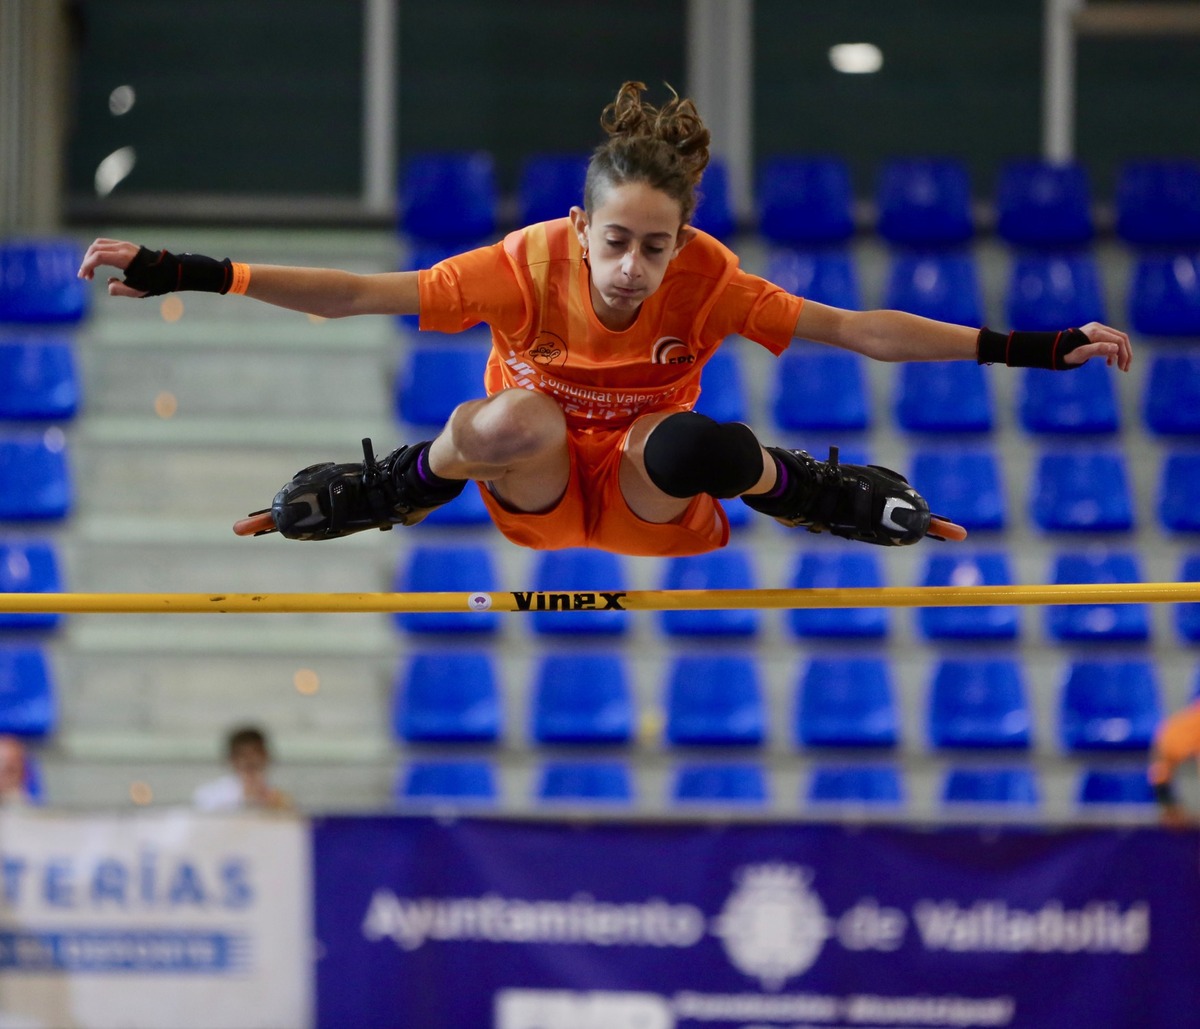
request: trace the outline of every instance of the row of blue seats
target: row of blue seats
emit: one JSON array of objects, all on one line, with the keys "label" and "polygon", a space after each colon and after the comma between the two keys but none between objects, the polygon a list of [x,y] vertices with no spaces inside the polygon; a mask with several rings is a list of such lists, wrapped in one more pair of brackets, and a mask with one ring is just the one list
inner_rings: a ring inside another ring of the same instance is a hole
[{"label": "row of blue seats", "polygon": [[[1029,516],[1036,527],[1048,532],[1087,533],[1128,533],[1137,527],[1128,462],[1120,448],[1090,445],[1045,450],[1036,457],[1030,488]],[[1001,456],[989,447],[936,444],[915,450],[906,473],[936,511],[976,532],[1006,531],[1010,523]],[[0,435],[0,521],[62,520],[69,515],[74,497],[65,437],[57,426],[43,432]],[[1157,518],[1164,529],[1176,533],[1200,532],[1200,451],[1182,450],[1165,452],[1158,467]],[[468,488],[459,498],[439,509],[422,524],[426,527],[486,525],[488,516],[478,491]],[[732,524],[740,528],[752,520],[745,506],[734,501],[726,506]],[[841,454],[843,462],[864,463],[868,458],[855,447],[844,447]]]},{"label": "row of blue seats", "polygon": [[[414,545],[400,560],[394,584],[398,592],[459,591],[466,593],[499,590],[492,551],[484,545]],[[1046,606],[1042,612],[1047,636],[1059,642],[1145,642],[1152,636],[1148,604],[1080,604]],[[878,551],[817,540],[798,552],[786,574],[786,585],[796,588],[873,588],[886,585]],[[571,549],[537,555],[528,586],[552,597],[566,591],[627,590],[627,560],[599,550]],[[1002,605],[918,608],[913,615],[918,632],[928,640],[1011,641],[1021,636],[1022,620],[1018,606]],[[735,545],[708,554],[663,561],[661,583],[663,589],[746,590],[764,585],[751,551]],[[1006,551],[964,549],[929,551],[917,573],[917,586],[1010,586],[1014,580]],[[887,639],[895,616],[889,608],[792,609],[783,615],[787,629],[795,639]],[[49,540],[0,540],[0,592],[60,592],[64,586],[57,553]],[[1137,554],[1126,550],[1090,549],[1055,554],[1047,578],[1051,584],[1096,585],[1144,581]],[[753,609],[660,611],[657,623],[666,637],[752,639],[764,629],[765,613]],[[624,610],[531,611],[528,624],[535,635],[551,638],[562,636],[620,637],[630,632],[635,615]],[[497,612],[395,614],[396,627],[417,634],[493,634],[501,625]],[[1175,626],[1181,640],[1200,643],[1200,603],[1173,604]],[[54,629],[62,620],[57,614],[0,613],[0,629]],[[1178,582],[1200,582],[1200,553],[1190,553],[1181,559]]]},{"label": "row of blue seats", "polygon": [[[481,546],[417,545],[401,560],[395,581],[397,591],[488,591],[500,588],[488,550]],[[825,541],[815,540],[797,553],[786,573],[786,585],[795,588],[873,588],[886,585],[878,552],[864,547],[823,546]],[[1045,627],[1051,638],[1063,641],[1141,641],[1151,638],[1149,607],[1144,604],[1080,604],[1047,606],[1044,610]],[[661,588],[694,590],[753,589],[766,584],[750,551],[736,545],[708,554],[670,559],[663,564]],[[595,550],[566,550],[539,555],[532,570],[531,588],[545,592],[628,588],[624,564],[618,556]],[[1020,634],[1021,616],[1013,605],[921,608],[914,615],[920,634],[931,640],[1013,640]],[[924,558],[916,586],[1013,585],[1010,563],[1003,551],[969,551],[934,551]],[[882,639],[889,636],[893,615],[887,608],[790,610],[782,617],[794,638]],[[1086,550],[1063,552],[1053,558],[1048,581],[1057,584],[1103,584],[1144,581],[1137,556],[1127,550]],[[657,621],[666,636],[754,638],[763,627],[765,615],[757,610],[661,611]],[[630,613],[621,611],[546,611],[530,613],[532,632],[542,636],[569,635],[620,636],[630,628]],[[497,613],[396,614],[398,627],[414,633],[492,633],[501,625]],[[1184,640],[1200,641],[1200,604],[1178,604],[1174,610],[1178,632]],[[1190,554],[1181,561],[1179,582],[1200,582],[1200,554]]]},{"label": "row of blue seats", "polygon": [[[873,417],[863,357],[832,348],[796,345],[779,358],[769,409],[781,429],[862,431],[871,427]],[[987,433],[996,422],[990,377],[983,368],[970,362],[907,363],[897,368],[889,408],[899,428],[912,432]],[[71,420],[79,409],[81,386],[73,344],[67,339],[0,339],[0,421]],[[1091,362],[1070,376],[1032,369],[1019,372],[1016,414],[1022,428],[1034,434],[1111,434],[1120,431],[1120,415],[1111,375],[1103,363]],[[419,427],[441,427],[457,403],[479,396],[489,348],[486,344],[439,340],[409,346],[393,390],[397,417]],[[1140,405],[1147,430],[1160,435],[1200,435],[1200,353],[1152,353]],[[749,420],[749,403],[740,347],[735,343],[718,350],[705,367],[704,392],[698,408],[720,421]]]},{"label": "row of blue seats", "polygon": [[[503,699],[511,687],[489,651],[475,648],[420,650],[405,660],[394,683],[393,730],[397,740],[409,743],[495,743],[507,737]],[[940,656],[930,665],[923,706],[924,741],[933,749],[1029,749],[1039,734],[1022,663],[1016,656]],[[545,653],[535,663],[528,690],[528,739],[534,745],[628,745],[639,739],[639,711],[632,689],[628,656],[612,651]],[[801,660],[794,678],[789,742],[801,748],[890,748],[902,743],[901,721],[891,667],[884,656],[818,657]],[[754,658],[742,653],[681,653],[668,661],[660,688],[664,744],[670,747],[760,746],[770,737],[762,671]],[[1070,659],[1065,665],[1058,697],[1057,741],[1064,751],[1146,751],[1164,714],[1163,691],[1154,662],[1146,657]],[[1200,692],[1200,673],[1192,691]]]},{"label": "row of blue seats", "polygon": [[[758,169],[755,182],[755,229],[772,242],[803,246],[837,244],[850,238],[856,230],[849,164],[839,157],[786,154],[767,158]],[[399,185],[401,230],[417,239],[462,242],[488,237],[498,229],[499,194],[494,158],[486,151],[413,154],[403,165]],[[876,232],[890,243],[908,246],[938,246],[965,243],[977,233],[970,177],[965,162],[950,156],[888,159],[880,167],[875,188]],[[1082,164],[1025,159],[1001,164],[993,199],[999,238],[1022,247],[1083,246],[1097,235],[1089,174]],[[1200,244],[1200,164],[1193,161],[1157,159],[1126,162],[1119,172],[1115,201],[1117,236],[1135,245],[1190,246]],[[587,157],[575,154],[538,154],[525,161],[516,188],[518,218],[524,224],[563,216],[582,199]],[[738,228],[731,202],[727,170],[718,159],[706,171],[694,223],[719,237],[730,237]]]},{"label": "row of blue seats", "polygon": [[[90,285],[75,276],[82,252],[74,240],[48,238],[0,242],[0,324],[79,323],[90,309]],[[1090,251],[1058,248],[1049,253],[1017,255],[1005,300],[1009,325],[1021,329],[1047,329],[1105,319],[1104,289],[1096,261]],[[980,325],[985,319],[978,274],[970,249],[960,246],[944,251],[955,239],[929,239],[927,244],[937,250],[894,253],[882,305],[966,325]],[[1128,285],[1129,325],[1148,336],[1200,336],[1200,291],[1196,282],[1196,247],[1200,247],[1200,233],[1189,241],[1181,238],[1173,251],[1139,253]],[[764,222],[763,238],[783,248],[769,260],[766,276],[792,292],[840,307],[863,308],[856,270],[849,253],[836,247],[841,239],[809,239],[772,232]],[[410,265],[424,267],[489,235],[482,234],[415,245],[409,256]],[[777,200],[780,206],[802,199],[798,193],[786,193]],[[914,224],[932,227],[937,220],[922,216]],[[461,212],[460,207],[438,210],[438,214]],[[777,211],[768,224],[777,225],[782,221]]]},{"label": "row of blue seats", "polygon": [[[503,697],[508,690],[493,654],[481,648],[418,651],[405,660],[395,682],[392,727],[396,739],[409,744],[492,744],[506,738]],[[924,741],[934,750],[1029,750],[1039,733],[1022,664],[1016,657],[941,657],[931,664],[923,708]],[[633,744],[639,738],[639,715],[626,656],[613,652],[565,652],[541,655],[533,672],[528,696],[529,742],[539,746],[618,746]],[[884,657],[817,657],[802,662],[795,677],[790,741],[799,748],[894,748],[904,741],[892,670]],[[661,688],[664,744],[669,747],[758,747],[769,739],[768,717],[761,670],[745,653],[689,654],[670,659]],[[1065,665],[1057,702],[1057,742],[1064,752],[1146,751],[1164,714],[1163,691],[1154,662],[1144,656],[1069,660]],[[0,644],[0,732],[40,738],[52,734],[57,724],[57,690],[44,649],[34,643]],[[1192,695],[1200,696],[1199,674]]]},{"label": "row of blue seats", "polygon": [[[987,435],[997,428],[992,374],[1013,375],[1016,379],[1014,415],[1021,430],[1040,436],[1113,435],[1124,431],[1113,371],[1095,360],[1068,374],[1038,369],[991,371],[970,361],[906,363],[895,367],[886,412],[899,429],[911,433]],[[773,364],[767,408],[777,428],[792,432],[862,432],[876,425],[878,407],[872,403],[865,357],[824,346],[796,344]],[[458,404],[480,396],[489,349],[485,342],[463,342],[440,338],[407,346],[394,382],[394,412],[401,421],[419,430],[438,431]],[[1143,424],[1150,434],[1167,437],[1200,435],[1200,352],[1152,352],[1139,402]],[[731,340],[710,358],[703,371],[703,390],[696,409],[720,421],[752,421],[743,345]]]},{"label": "row of blue seats", "polygon": [[[907,801],[905,770],[892,763],[817,763],[810,770],[799,801],[816,811],[841,805],[899,811]],[[492,806],[500,799],[495,765],[486,760],[425,760],[402,763],[394,785],[395,800],[403,806],[438,804]],[[771,801],[770,770],[755,762],[684,763],[674,766],[667,789],[668,800],[683,807],[717,804],[756,808]],[[630,805],[637,800],[632,768],[622,761],[550,761],[540,764],[531,793],[538,803]],[[1038,771],[1025,765],[989,767],[969,766],[946,768],[937,796],[946,807],[967,809],[979,804],[992,809],[1036,810],[1042,799]],[[1154,799],[1143,769],[1128,767],[1085,767],[1079,771],[1075,800],[1085,808],[1119,807],[1152,810]]]},{"label": "row of blue seats", "polygon": [[[1014,255],[1001,305],[1008,328],[1047,332],[1109,318],[1107,295],[1098,257],[1091,250]],[[973,249],[963,247],[892,254],[878,305],[953,323],[976,326],[987,321],[978,257]],[[1200,336],[1200,285],[1197,281],[1200,258],[1194,251],[1137,254],[1124,290],[1129,327],[1148,337]],[[841,308],[862,309],[864,304],[856,263],[851,252],[838,248],[823,251],[779,250],[770,253],[763,276],[792,293]]]}]

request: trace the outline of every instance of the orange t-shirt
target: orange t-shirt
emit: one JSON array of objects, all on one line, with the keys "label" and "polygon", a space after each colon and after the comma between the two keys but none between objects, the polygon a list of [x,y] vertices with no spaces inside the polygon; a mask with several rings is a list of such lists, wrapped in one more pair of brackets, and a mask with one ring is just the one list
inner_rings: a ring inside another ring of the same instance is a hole
[{"label": "orange t-shirt", "polygon": [[588,267],[570,219],[564,218],[515,230],[499,243],[452,257],[419,274],[421,329],[456,333],[483,322],[491,327],[493,346],[484,380],[488,394],[513,386],[535,390],[557,398],[572,429],[619,427],[652,410],[693,406],[700,393],[700,370],[724,339],[737,333],[779,354],[789,345],[804,300],[763,279],[740,270],[737,256],[711,236],[698,231],[669,265],[659,288],[644,301],[631,328],[617,332],[602,326],[592,309]]}]

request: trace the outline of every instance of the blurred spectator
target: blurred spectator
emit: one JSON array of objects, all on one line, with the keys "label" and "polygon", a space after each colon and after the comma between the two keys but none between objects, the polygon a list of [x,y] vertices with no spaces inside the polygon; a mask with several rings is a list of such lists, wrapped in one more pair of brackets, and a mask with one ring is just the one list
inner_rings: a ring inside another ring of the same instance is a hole
[{"label": "blurred spectator", "polygon": [[292,807],[290,799],[286,794],[270,785],[268,778],[270,755],[266,734],[257,727],[245,726],[232,731],[227,738],[227,756],[231,771],[226,775],[198,787],[193,794],[194,806],[200,810],[214,812],[253,809],[287,810]]},{"label": "blurred spectator", "polygon": [[1167,717],[1156,730],[1148,776],[1162,810],[1164,823],[1180,826],[1190,821],[1176,798],[1172,782],[1174,774],[1179,766],[1190,759],[1200,758],[1200,700],[1196,700],[1183,709]]},{"label": "blurred spectator", "polygon": [[29,786],[29,773],[30,769],[25,745],[21,739],[12,735],[0,735],[0,805],[27,804],[34,803]]}]

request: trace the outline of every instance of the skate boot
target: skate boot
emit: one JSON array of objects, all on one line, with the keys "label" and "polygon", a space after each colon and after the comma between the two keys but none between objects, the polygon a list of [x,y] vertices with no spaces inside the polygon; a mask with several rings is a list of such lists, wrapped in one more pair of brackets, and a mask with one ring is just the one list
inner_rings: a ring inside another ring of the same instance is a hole
[{"label": "skate boot", "polygon": [[397,524],[412,525],[422,520],[430,511],[458,495],[465,483],[458,483],[424,495],[412,485],[410,471],[426,444],[402,446],[381,460],[375,459],[370,439],[362,440],[364,463],[319,463],[302,469],[276,494],[270,510],[250,517],[264,524],[269,513],[271,523],[260,531],[277,531],[287,538],[299,540],[320,540],[336,538],[373,528],[387,531]]},{"label": "skate boot", "polygon": [[847,539],[888,546],[900,546],[914,544],[931,532],[931,516],[928,504],[898,473],[877,465],[839,465],[837,447],[831,447],[828,462],[818,461],[805,452],[769,447],[768,451],[777,459],[795,486],[778,496],[763,495],[743,496],[745,504],[789,526],[806,527],[812,532],[827,532]]}]

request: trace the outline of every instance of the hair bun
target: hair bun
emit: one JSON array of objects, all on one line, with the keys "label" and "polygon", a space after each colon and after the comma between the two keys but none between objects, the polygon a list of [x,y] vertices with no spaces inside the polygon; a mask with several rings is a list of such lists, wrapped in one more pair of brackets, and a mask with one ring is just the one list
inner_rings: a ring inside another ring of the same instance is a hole
[{"label": "hair bun", "polygon": [[622,85],[615,100],[604,108],[599,122],[609,136],[631,139],[641,138],[660,141],[675,149],[698,180],[709,160],[710,133],[701,119],[693,101],[680,98],[677,92],[668,85],[672,97],[658,109],[641,98],[647,87],[642,82],[628,81]]},{"label": "hair bun", "polygon": [[671,98],[659,109],[641,99],[646,87],[642,82],[630,81],[623,84],[614,100],[603,109],[599,122],[609,138],[595,150],[589,163],[584,192],[585,207],[589,213],[594,210],[602,190],[630,182],[644,182],[678,201],[683,224],[690,220],[697,204],[697,189],[709,160],[710,135],[691,100],[683,99],[669,86]]}]

